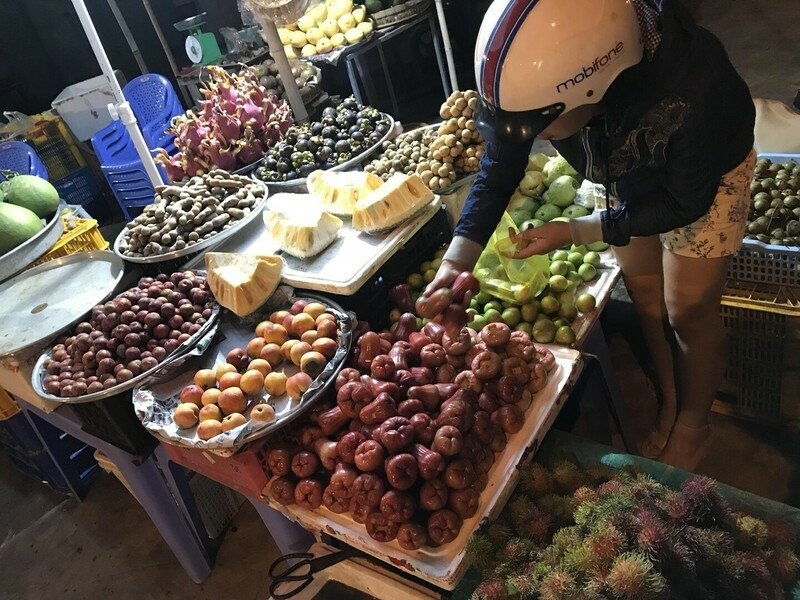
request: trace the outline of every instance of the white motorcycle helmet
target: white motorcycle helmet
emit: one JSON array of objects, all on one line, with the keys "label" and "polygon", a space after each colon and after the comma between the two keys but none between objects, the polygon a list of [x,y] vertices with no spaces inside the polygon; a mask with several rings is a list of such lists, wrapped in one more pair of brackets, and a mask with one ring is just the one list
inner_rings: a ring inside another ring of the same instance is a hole
[{"label": "white motorcycle helmet", "polygon": [[643,55],[641,35],[633,0],[495,0],[486,12],[477,40],[475,55],[476,80],[481,102],[476,120],[479,130],[490,141],[506,140],[520,142],[532,140],[560,115],[582,105],[599,102],[618,75],[624,70],[639,63]]}]

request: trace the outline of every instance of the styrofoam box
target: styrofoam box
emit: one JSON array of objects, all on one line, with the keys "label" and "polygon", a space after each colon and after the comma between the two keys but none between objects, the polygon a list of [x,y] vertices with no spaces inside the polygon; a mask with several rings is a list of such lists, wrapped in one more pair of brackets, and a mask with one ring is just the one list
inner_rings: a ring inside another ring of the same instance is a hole
[{"label": "styrofoam box", "polygon": [[[105,74],[66,87],[53,101],[51,105],[66,123],[75,137],[80,141],[86,141],[112,121],[106,105],[116,101]],[[124,85],[125,77],[121,71],[116,69],[115,73],[120,86]]]}]

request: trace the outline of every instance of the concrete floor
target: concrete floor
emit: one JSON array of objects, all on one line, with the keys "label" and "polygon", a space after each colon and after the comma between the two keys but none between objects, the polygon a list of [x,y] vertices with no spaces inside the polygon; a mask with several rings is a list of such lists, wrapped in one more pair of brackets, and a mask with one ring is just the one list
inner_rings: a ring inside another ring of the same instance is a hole
[{"label": "concrete floor", "polygon": [[[246,502],[239,511],[220,548],[213,573],[201,586],[190,581],[140,506],[113,476],[101,474],[83,503],[57,493],[16,471],[0,454],[0,597],[11,599],[145,599],[210,600],[230,596],[246,599],[266,598],[266,572],[278,551],[255,510]],[[800,23],[798,0],[686,0],[700,22],[719,35],[756,97],[775,98],[791,104],[800,85],[800,56],[797,39]],[[763,496],[800,507],[800,447],[796,434],[715,415],[716,434],[710,452],[697,471]],[[642,436],[649,430],[657,406],[636,356],[642,356],[630,305],[624,301],[624,294],[610,304],[605,320],[613,361],[634,424]],[[586,404],[575,430],[601,442],[619,443],[603,407]]]}]

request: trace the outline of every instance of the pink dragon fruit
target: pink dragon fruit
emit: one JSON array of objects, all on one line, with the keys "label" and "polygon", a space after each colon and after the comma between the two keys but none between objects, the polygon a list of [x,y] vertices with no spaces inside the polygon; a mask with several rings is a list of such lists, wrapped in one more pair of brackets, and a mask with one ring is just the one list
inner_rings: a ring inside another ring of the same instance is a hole
[{"label": "pink dragon fruit", "polygon": [[237,113],[240,121],[243,125],[248,126],[254,131],[262,131],[266,121],[264,113],[259,106],[249,101],[246,101],[239,105]]},{"label": "pink dragon fruit", "polygon": [[243,138],[238,142],[238,156],[240,161],[244,164],[250,164],[260,159],[264,154],[264,147],[259,139],[256,138],[253,131],[250,127],[246,127]]},{"label": "pink dragon fruit", "polygon": [[224,146],[218,138],[207,138],[202,143],[203,156],[207,158],[210,163],[219,168],[229,171],[235,170],[237,166],[237,155],[234,149],[229,145]]},{"label": "pink dragon fruit", "polygon": [[212,127],[215,135],[230,143],[240,138],[242,131],[242,124],[238,117],[225,113],[221,110],[216,110],[212,121],[213,125]]},{"label": "pink dragon fruit", "polygon": [[164,166],[170,181],[182,181],[187,175],[183,165],[183,157],[181,151],[172,156],[168,155],[164,149],[158,149],[155,161],[159,164]]}]

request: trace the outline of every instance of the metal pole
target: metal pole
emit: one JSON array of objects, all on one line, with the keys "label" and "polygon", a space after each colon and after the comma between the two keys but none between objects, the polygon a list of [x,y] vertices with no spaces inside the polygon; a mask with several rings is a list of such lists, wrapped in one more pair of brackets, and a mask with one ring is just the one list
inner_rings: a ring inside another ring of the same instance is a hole
[{"label": "metal pole", "polygon": [[109,105],[113,119],[120,118],[129,133],[147,174],[153,186],[158,186],[164,183],[140,130],[137,125],[135,116],[120,87],[111,64],[105,51],[83,0],[72,0],[73,4],[88,40],[94,52],[96,59],[108,81],[117,104]]},{"label": "metal pole", "polygon": [[272,58],[276,62],[288,100],[294,114],[295,121],[300,122],[304,122],[308,120],[308,115],[299,91],[297,87],[295,78],[287,58],[274,21],[267,19],[261,19],[261,24]]},{"label": "metal pole", "polygon": [[458,91],[459,89],[457,78],[451,43],[443,6],[442,0],[435,0],[437,15],[440,29],[443,41],[448,68],[452,91]]},{"label": "metal pole", "polygon": [[109,6],[116,19],[129,46],[142,74],[148,73],[149,71],[136,42],[117,4],[116,0],[106,0]]},{"label": "metal pole", "polygon": [[[152,25],[168,60],[175,79],[179,82],[179,70],[162,30],[153,11],[149,0],[141,0],[147,12]],[[186,107],[190,108],[194,105],[194,101],[188,94],[182,85],[178,85]]]}]

